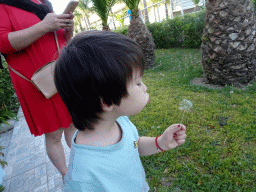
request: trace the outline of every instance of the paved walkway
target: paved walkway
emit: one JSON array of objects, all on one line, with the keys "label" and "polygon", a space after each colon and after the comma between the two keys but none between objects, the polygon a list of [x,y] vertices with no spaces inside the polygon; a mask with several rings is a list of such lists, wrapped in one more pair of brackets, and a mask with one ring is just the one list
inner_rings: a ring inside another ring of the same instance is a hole
[{"label": "paved walkway", "polygon": [[[4,192],[63,192],[63,185],[61,175],[53,165],[49,159],[46,152],[45,145],[45,140],[44,135],[39,137],[35,137],[31,135],[27,124],[21,110],[20,110],[18,114],[19,121],[16,123],[11,137],[11,131],[1,135],[0,144],[8,148],[3,152],[5,155],[4,159],[9,164],[4,168],[5,176],[2,183],[5,188]],[[68,165],[69,154],[70,150],[65,141],[63,136],[62,141]]]}]

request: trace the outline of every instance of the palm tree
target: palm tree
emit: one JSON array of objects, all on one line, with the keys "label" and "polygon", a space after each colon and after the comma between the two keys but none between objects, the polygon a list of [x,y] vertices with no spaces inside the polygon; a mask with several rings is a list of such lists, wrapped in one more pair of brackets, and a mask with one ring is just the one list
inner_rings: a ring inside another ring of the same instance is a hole
[{"label": "palm tree", "polygon": [[145,19],[144,17],[145,21],[145,22],[149,22],[148,12],[147,8],[147,4],[146,0],[143,0],[143,4],[145,11],[144,16],[145,14]]},{"label": "palm tree", "polygon": [[148,69],[153,67],[155,63],[155,51],[154,53],[155,46],[153,38],[151,34],[139,16],[139,12],[138,8],[139,2],[141,0],[123,0],[131,11],[131,19],[130,24],[128,28],[128,36],[135,41],[140,45],[144,53],[145,59],[145,69]]},{"label": "palm tree", "polygon": [[83,17],[82,13],[78,12],[78,10],[75,10],[74,15],[74,20],[75,28],[74,30],[75,34],[81,31],[84,31],[84,28],[82,24],[83,18]]},{"label": "palm tree", "polygon": [[83,20],[86,25],[86,29],[89,30],[90,30],[91,26],[90,19],[90,15],[92,12],[92,11],[89,7],[90,0],[79,0],[79,2],[78,6],[74,12],[75,18],[74,16],[75,26],[75,33],[77,33],[85,30],[83,24],[82,26],[82,22]]},{"label": "palm tree", "polygon": [[124,25],[124,18],[127,14],[127,10],[121,10],[123,11],[119,12],[119,14],[116,13],[115,15],[114,12],[111,16],[115,18],[115,20],[120,22],[121,27],[125,26]]},{"label": "palm tree", "polygon": [[252,4],[249,0],[225,0],[227,1],[219,0],[208,0],[206,4],[206,11],[205,26],[203,35],[201,48],[202,52],[202,63],[205,76],[211,84],[232,85],[245,84],[251,81],[256,76],[256,53],[255,44],[256,40],[255,31],[255,16]]},{"label": "palm tree", "polygon": [[110,14],[111,9],[115,3],[116,0],[91,0],[93,6],[92,7],[92,11],[93,9],[100,18],[101,18],[102,22],[103,30],[109,31],[110,29],[108,25],[108,17]]},{"label": "palm tree", "polygon": [[79,0],[80,3],[79,3],[78,7],[83,16],[83,18],[85,22],[88,26],[88,30],[89,29],[91,28],[90,19],[89,21],[90,16],[88,15],[90,15],[92,11],[89,7],[90,0]]},{"label": "palm tree", "polygon": [[[167,0],[164,1],[165,5],[166,19],[168,19],[169,18],[168,13],[168,11]],[[169,1],[170,1],[171,0],[169,0]]]}]

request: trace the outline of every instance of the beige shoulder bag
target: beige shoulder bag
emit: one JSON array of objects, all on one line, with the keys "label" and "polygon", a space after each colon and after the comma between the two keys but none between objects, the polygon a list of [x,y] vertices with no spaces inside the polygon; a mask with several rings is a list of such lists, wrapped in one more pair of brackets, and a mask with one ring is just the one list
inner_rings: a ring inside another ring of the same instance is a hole
[{"label": "beige shoulder bag", "polygon": [[[55,60],[53,61],[48,63],[40,68],[35,72],[31,78],[31,80],[28,79],[18,72],[11,67],[9,66],[12,71],[24,79],[30,82],[35,85],[36,88],[48,99],[50,98],[58,92],[54,83],[54,74],[55,64]],[[59,46],[56,32],[54,31],[55,38],[59,54],[60,54],[60,50]]]}]

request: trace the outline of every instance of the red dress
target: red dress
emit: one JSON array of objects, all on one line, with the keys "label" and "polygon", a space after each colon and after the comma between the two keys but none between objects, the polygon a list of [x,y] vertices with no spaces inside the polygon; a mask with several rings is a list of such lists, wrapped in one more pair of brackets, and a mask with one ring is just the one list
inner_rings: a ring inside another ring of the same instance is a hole
[{"label": "red dress", "polygon": [[[41,21],[35,14],[8,5],[0,4],[0,52],[4,54],[8,64],[17,71],[26,77],[30,79],[34,72],[42,66],[56,58],[57,48],[53,33],[47,33],[28,47],[20,51],[15,51],[8,40],[8,33],[21,30],[32,26]],[[10,70],[9,70],[13,85],[22,108],[26,120],[31,133],[36,136],[55,131],[61,127],[68,128],[72,122],[71,117],[59,94],[54,95],[51,99],[46,99],[36,88],[33,84],[22,78]],[[66,43],[63,35],[65,31],[62,29],[57,31],[57,33],[60,49],[67,44]],[[32,0],[36,3],[39,1]]]}]

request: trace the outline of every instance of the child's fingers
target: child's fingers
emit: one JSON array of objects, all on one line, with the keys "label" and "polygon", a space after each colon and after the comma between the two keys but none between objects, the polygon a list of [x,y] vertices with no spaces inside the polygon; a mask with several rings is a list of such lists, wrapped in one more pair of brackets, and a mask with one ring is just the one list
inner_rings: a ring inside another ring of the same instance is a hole
[{"label": "child's fingers", "polygon": [[182,127],[181,128],[180,130],[185,130],[186,132],[186,126],[182,124],[178,124]]},{"label": "child's fingers", "polygon": [[173,137],[177,140],[182,140],[186,138],[186,134],[182,134],[184,135],[177,136]]},{"label": "child's fingers", "polygon": [[187,132],[183,130],[181,131],[176,132],[176,135],[179,135],[177,136],[185,134]]},{"label": "child's fingers", "polygon": [[185,143],[185,139],[181,139],[183,140],[179,140],[175,141],[179,144],[177,145],[181,145]]},{"label": "child's fingers", "polygon": [[167,131],[170,133],[173,133],[174,135],[174,133],[179,131],[180,129],[181,131],[181,127],[180,124],[174,124],[170,126]]}]

